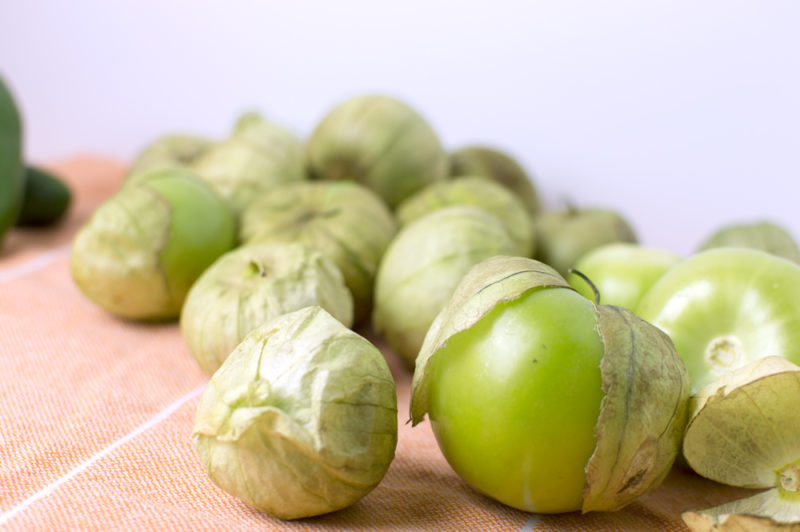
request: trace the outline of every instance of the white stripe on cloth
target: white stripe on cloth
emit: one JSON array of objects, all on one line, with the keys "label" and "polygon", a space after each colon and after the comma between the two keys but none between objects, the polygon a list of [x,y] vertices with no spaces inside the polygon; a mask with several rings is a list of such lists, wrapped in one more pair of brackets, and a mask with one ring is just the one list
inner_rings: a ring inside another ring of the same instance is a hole
[{"label": "white stripe on cloth", "polygon": [[64,475],[4,513],[0,514],[0,525],[4,524],[35,503],[51,494],[61,486],[86,470],[96,462],[121,446],[137,437],[166,419],[187,402],[199,395],[205,389],[205,384],[188,393],[171,404],[134,430],[78,465]]},{"label": "white stripe on cloth", "polygon": [[69,254],[71,244],[67,244],[43,253],[23,263],[0,272],[0,284],[8,282],[34,272],[47,266],[64,256]]},{"label": "white stripe on cloth", "polygon": [[529,519],[522,528],[520,532],[532,532],[539,522],[541,517],[541,514],[531,514]]}]

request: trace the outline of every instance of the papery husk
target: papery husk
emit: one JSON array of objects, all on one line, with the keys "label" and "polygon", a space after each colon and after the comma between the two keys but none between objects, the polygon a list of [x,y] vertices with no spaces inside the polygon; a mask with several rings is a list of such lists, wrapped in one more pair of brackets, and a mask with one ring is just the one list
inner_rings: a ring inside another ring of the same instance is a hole
[{"label": "papery husk", "polygon": [[688,374],[669,337],[657,328],[639,318],[629,310],[619,307],[599,305],[599,331],[605,345],[605,354],[601,363],[604,396],[596,428],[597,446],[586,467],[587,485],[584,493],[583,512],[617,510],[660,485],[678,455],[688,414],[689,382]]},{"label": "papery husk", "polygon": [[319,307],[309,307],[271,320],[249,334],[214,375],[201,398],[196,415],[193,434],[196,450],[209,476],[218,486],[258,509],[284,519],[308,517],[344,508],[367,494],[380,482],[393,458],[397,440],[396,393],[393,379],[383,356],[373,345],[344,326]]},{"label": "papery husk", "polygon": [[[658,486],[670,469],[678,453],[687,413],[689,392],[688,375],[669,338],[655,327],[645,322],[626,309],[600,305],[597,330],[606,348],[601,366],[602,384],[604,394],[596,427],[597,445],[586,466],[587,484],[584,493],[583,512],[618,509]],[[433,358],[452,336],[473,326],[499,303],[514,300],[533,290],[555,287],[571,288],[553,268],[538,261],[517,257],[494,257],[475,266],[465,275],[448,304],[437,317],[429,330],[419,354],[413,379],[410,410],[412,424],[417,425],[427,412],[429,369]]]},{"label": "papery husk", "polygon": [[299,242],[317,250],[332,261],[342,273],[354,299],[354,321],[358,322],[367,316],[372,306],[373,283],[379,262],[396,231],[396,223],[391,212],[378,196],[366,188],[353,182],[307,182],[285,186],[257,197],[241,217],[240,240],[247,243],[274,242]]},{"label": "papery husk", "polygon": [[399,225],[404,226],[436,210],[450,206],[460,205],[471,206],[482,209],[494,216],[504,223],[510,235],[518,245],[522,256],[532,256],[534,244],[533,224],[529,214],[522,203],[511,191],[499,184],[480,176],[465,176],[448,181],[433,183],[403,201],[395,210]]},{"label": "papery husk", "polygon": [[136,181],[141,174],[154,170],[162,170],[174,168],[189,168],[197,159],[214,145],[214,141],[203,136],[188,134],[172,134],[160,137],[145,147],[134,159],[128,171],[127,178],[128,182]]},{"label": "papery husk", "polygon": [[391,349],[402,358],[409,367],[413,367],[427,331],[438,313],[447,303],[463,276],[476,264],[495,255],[520,255],[521,251],[500,220],[477,208],[464,206],[452,206],[432,212],[402,229],[388,247],[376,275],[374,305],[372,323],[375,331],[384,336]]},{"label": "papery husk", "polygon": [[[304,168],[301,142],[289,134],[268,136],[268,132],[261,132],[259,128],[279,127],[265,125],[257,127],[254,125],[215,145],[194,162],[193,167],[199,177],[209,184],[226,202],[233,212],[240,216],[253,199],[282,185],[304,181],[307,177]],[[271,145],[269,139],[274,141]]]},{"label": "papery husk", "polygon": [[724,227],[715,232],[699,247],[698,251],[720,247],[745,247],[759,250],[788,259],[796,263],[800,263],[800,249],[794,239],[784,227],[768,221],[760,221],[751,223],[735,224]]},{"label": "papery husk", "polygon": [[500,184],[512,191],[515,195],[524,205],[531,216],[538,214],[542,209],[541,201],[531,178],[518,162],[507,154],[497,149],[483,146],[468,146],[454,151],[449,154],[450,177],[457,177],[471,175],[480,175]]},{"label": "papery husk", "polygon": [[429,183],[447,179],[447,157],[435,132],[422,116],[403,102],[384,95],[371,94],[352,98],[340,103],[323,118],[312,133],[307,143],[308,166],[313,178],[328,180],[352,179],[373,190],[392,208]]},{"label": "papery husk", "polygon": [[749,488],[767,488],[776,486],[776,473],[787,465],[800,459],[800,387],[800,367],[781,357],[769,356],[729,373],[704,388],[692,398],[691,415],[684,438],[683,453],[689,465],[700,475],[725,484]]},{"label": "papery husk", "polygon": [[190,351],[203,371],[211,375],[250,331],[267,321],[282,314],[310,306],[320,306],[349,329],[354,319],[352,297],[337,267],[328,259],[316,251],[298,243],[269,243],[242,246],[222,256],[202,274],[191,288],[182,309],[180,324],[183,337]]},{"label": "papery husk", "polygon": [[692,532],[800,532],[800,504],[796,501],[782,499],[778,489],[771,489],[747,498],[742,499],[704,510],[684,512],[682,518]]}]

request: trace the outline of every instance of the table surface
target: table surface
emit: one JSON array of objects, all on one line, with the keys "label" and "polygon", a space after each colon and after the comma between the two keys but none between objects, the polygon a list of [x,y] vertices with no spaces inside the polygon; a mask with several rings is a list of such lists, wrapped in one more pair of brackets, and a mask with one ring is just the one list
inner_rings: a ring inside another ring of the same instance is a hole
[{"label": "table surface", "polygon": [[285,522],[259,512],[217,488],[206,475],[195,454],[190,434],[199,396],[208,381],[185,347],[176,323],[144,324],[116,319],[81,296],[69,275],[69,246],[74,235],[100,203],[119,188],[126,170],[121,163],[84,155],[51,166],[71,185],[75,199],[66,219],[53,229],[12,229],[0,252],[0,365],[2,372],[0,423],[0,526],[12,530],[77,530],[154,529],[191,530],[526,530],[686,530],[680,518],[681,511],[711,507],[753,492],[719,485],[676,467],[659,489],[617,512],[581,514],[533,515],[509,508],[471,490],[451,469],[440,453],[427,421],[414,428],[407,422],[411,375],[393,354],[382,348],[397,382],[399,435],[396,457],[377,489],[349,508],[312,519]]}]

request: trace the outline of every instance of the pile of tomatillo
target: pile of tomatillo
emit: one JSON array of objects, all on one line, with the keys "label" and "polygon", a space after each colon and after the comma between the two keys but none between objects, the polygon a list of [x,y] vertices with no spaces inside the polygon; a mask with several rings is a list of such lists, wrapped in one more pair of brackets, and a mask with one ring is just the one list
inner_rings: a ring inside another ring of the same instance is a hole
[{"label": "pile of tomatillo", "polygon": [[156,139],[138,155],[121,190],[101,205],[75,238],[71,258],[72,277],[86,296],[106,310],[130,320],[179,320],[186,345],[211,380],[198,406],[193,434],[197,452],[212,482],[255,507],[284,519],[308,517],[347,507],[371,491],[381,481],[393,458],[398,437],[395,381],[381,352],[357,332],[371,326],[413,373],[410,417],[415,425],[427,416],[446,461],[472,488],[508,505],[530,512],[610,511],[618,509],[659,486],[678,458],[702,476],[737,486],[769,489],[755,498],[683,516],[693,529],[777,525],[800,522],[800,410],[793,406],[800,393],[800,251],[784,229],[767,222],[729,226],[711,237],[689,258],[639,245],[631,225],[615,211],[597,207],[544,210],[530,177],[507,153],[475,145],[447,153],[430,125],[411,106],[384,95],[366,95],[346,100],[326,114],[305,141],[255,112],[241,116],[225,140],[176,134]]}]

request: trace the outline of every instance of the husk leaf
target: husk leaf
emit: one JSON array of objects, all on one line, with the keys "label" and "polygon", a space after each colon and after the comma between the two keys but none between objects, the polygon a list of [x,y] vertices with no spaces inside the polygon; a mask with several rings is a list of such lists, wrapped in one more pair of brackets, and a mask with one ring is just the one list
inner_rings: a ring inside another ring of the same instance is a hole
[{"label": "husk leaf", "polygon": [[680,443],[687,416],[689,389],[688,374],[669,337],[658,329],[623,308],[601,305],[599,309],[599,331],[605,345],[605,352],[601,365],[604,397],[596,427],[597,445],[586,467],[587,486],[584,492],[582,512],[616,510],[658,486],[668,473],[680,449]]},{"label": "husk leaf", "polygon": [[377,348],[345,327],[319,307],[310,307],[272,319],[248,335],[214,375],[201,398],[195,420],[193,435],[197,452],[210,478],[220,487],[258,509],[284,519],[302,518],[333,511],[348,506],[371,491],[383,477],[394,455],[397,438],[397,426],[395,385],[385,360]]},{"label": "husk leaf", "polygon": [[412,383],[410,411],[411,421],[415,425],[421,422],[428,410],[427,388],[431,360],[453,335],[471,327],[499,303],[514,300],[529,291],[537,288],[554,287],[570,288],[566,281],[553,269],[545,264],[528,258],[507,256],[495,256],[475,265],[464,275],[447,304],[437,316],[427,333],[417,358]]},{"label": "husk leaf", "polygon": [[687,512],[682,514],[682,518],[692,532],[800,532],[800,504],[796,501],[782,499],[777,489],[771,489],[755,495],[704,510]]},{"label": "husk leaf", "polygon": [[771,356],[758,360],[724,376],[700,391],[692,400],[692,415],[684,436],[683,452],[688,464],[700,475],[725,484],[750,488],[768,488],[776,485],[776,471],[800,458],[800,387],[800,367],[783,358]]},{"label": "husk leaf", "polygon": [[341,274],[333,263],[316,251],[301,244],[281,243],[243,245],[222,256],[200,276],[191,288],[182,309],[180,325],[184,340],[203,371],[210,374],[216,370],[248,333],[259,325],[282,314],[310,306],[320,306],[349,329],[354,319],[352,297],[345,285]]}]

